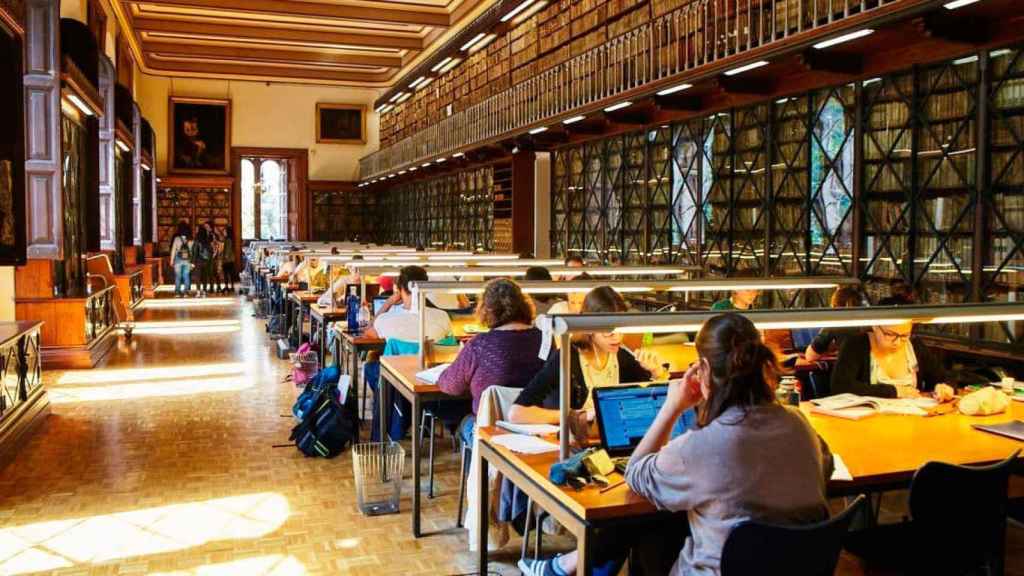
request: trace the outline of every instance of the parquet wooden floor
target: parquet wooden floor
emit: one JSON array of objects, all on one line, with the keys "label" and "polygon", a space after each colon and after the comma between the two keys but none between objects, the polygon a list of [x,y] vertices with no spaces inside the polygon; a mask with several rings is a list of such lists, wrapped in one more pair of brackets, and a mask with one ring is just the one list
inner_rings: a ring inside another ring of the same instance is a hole
[{"label": "parquet wooden floor", "polygon": [[[249,307],[228,299],[202,302],[165,300],[141,311],[134,339],[120,342],[103,366],[91,371],[50,372],[45,375],[53,402],[53,414],[11,464],[0,472],[0,574],[118,575],[122,574],[295,576],[304,574],[401,575],[450,575],[472,573],[475,567],[464,530],[453,528],[458,486],[458,456],[444,448],[437,468],[439,497],[424,500],[423,528],[432,535],[416,540],[410,533],[408,480],[404,488],[401,514],[366,519],[357,511],[350,452],[332,460],[303,458],[294,448],[273,448],[286,442],[293,421],[287,416],[297,391],[283,380],[289,366],[273,356],[262,322],[251,317]],[[491,566],[496,574],[518,574],[513,565],[519,551],[515,537]],[[843,573],[860,574],[855,566],[844,561]],[[1018,533],[1011,555],[1023,555]]]}]

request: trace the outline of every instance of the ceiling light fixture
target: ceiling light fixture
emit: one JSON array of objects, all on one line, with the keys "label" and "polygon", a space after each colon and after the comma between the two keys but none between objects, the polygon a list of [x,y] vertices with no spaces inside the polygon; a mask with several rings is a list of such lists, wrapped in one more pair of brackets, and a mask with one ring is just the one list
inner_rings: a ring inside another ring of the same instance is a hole
[{"label": "ceiling light fixture", "polygon": [[465,154],[461,152],[459,152],[454,154],[453,153],[453,158],[460,158],[465,156]]},{"label": "ceiling light fixture", "polygon": [[506,22],[510,20],[520,13],[528,8],[533,4],[534,4],[534,0],[526,0],[500,18],[500,22]]},{"label": "ceiling light fixture", "polygon": [[460,49],[462,51],[469,51],[472,47],[486,36],[486,33],[481,32],[465,43]]},{"label": "ceiling light fixture", "polygon": [[827,40],[818,43],[813,45],[814,48],[819,50],[827,48],[847,42],[867,36],[874,33],[874,29],[864,29],[846,34]]},{"label": "ceiling light fixture", "polygon": [[534,135],[539,134],[545,132],[550,128],[546,127],[539,127],[537,128],[532,129],[527,132],[531,135]]},{"label": "ceiling light fixture", "polygon": [[410,89],[415,89],[419,87],[421,83],[425,82],[427,78],[426,76],[421,76],[417,79],[408,85]]},{"label": "ceiling light fixture", "polygon": [[608,113],[623,109],[628,107],[632,105],[632,101],[626,101],[604,108],[604,112]]},{"label": "ceiling light fixture", "polygon": [[497,39],[497,34],[487,34],[484,39],[470,49],[469,52],[472,54],[478,52],[486,47],[495,40]]},{"label": "ceiling light fixture", "polygon": [[584,115],[579,115],[567,119],[563,121],[563,124],[568,125],[584,120],[587,117]]},{"label": "ceiling light fixture", "polygon": [[431,68],[431,72],[437,72],[452,61],[454,58],[449,56],[443,60],[436,64]]},{"label": "ceiling light fixture", "polygon": [[94,115],[94,114],[91,108],[85,104],[86,103],[75,94],[71,93],[66,93],[67,97],[72,104],[83,114],[90,117]]},{"label": "ceiling light fixture", "polygon": [[980,0],[956,0],[951,2],[944,4],[944,8],[950,10],[954,10],[977,2]]},{"label": "ceiling light fixture", "polygon": [[125,142],[120,139],[116,139],[116,144],[118,148],[127,153],[131,151],[131,149]]},{"label": "ceiling light fixture", "polygon": [[661,96],[665,96],[686,90],[690,89],[694,85],[687,83],[683,83],[657,92],[656,95]]},{"label": "ceiling light fixture", "polygon": [[725,76],[732,76],[736,75],[755,69],[768,65],[769,63],[768,61],[762,60],[745,65],[725,72]]}]

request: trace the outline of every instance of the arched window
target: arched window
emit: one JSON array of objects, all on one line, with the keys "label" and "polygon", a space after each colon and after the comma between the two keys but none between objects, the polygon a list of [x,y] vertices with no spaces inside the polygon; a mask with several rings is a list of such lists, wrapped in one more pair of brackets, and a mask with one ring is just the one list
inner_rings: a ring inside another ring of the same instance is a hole
[{"label": "arched window", "polygon": [[288,239],[288,177],[286,161],[253,157],[241,159],[241,230],[243,239]]}]

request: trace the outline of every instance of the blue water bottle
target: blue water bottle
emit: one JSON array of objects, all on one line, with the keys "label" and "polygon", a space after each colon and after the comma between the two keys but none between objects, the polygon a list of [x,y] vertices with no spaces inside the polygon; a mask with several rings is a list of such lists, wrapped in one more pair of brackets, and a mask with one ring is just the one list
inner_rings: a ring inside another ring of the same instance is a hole
[{"label": "blue water bottle", "polygon": [[354,287],[352,287],[346,300],[346,310],[347,328],[349,332],[359,332],[359,324],[358,317],[360,306],[360,299],[355,293]]}]

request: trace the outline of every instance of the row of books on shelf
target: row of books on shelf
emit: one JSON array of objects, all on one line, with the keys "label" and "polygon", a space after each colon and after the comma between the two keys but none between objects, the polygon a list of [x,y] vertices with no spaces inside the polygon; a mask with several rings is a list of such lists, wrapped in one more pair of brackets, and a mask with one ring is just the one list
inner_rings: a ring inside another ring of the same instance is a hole
[{"label": "row of books on shelf", "polygon": [[[995,91],[995,106],[1002,108],[1017,108],[1024,107],[1024,78],[1015,78],[1003,81]],[[1000,76],[997,70],[997,78]]]}]

